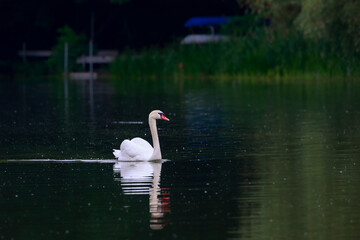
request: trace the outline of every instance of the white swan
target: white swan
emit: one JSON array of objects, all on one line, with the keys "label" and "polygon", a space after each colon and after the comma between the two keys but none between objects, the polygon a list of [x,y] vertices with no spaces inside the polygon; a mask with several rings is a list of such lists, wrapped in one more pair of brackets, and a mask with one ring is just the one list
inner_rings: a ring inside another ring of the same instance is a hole
[{"label": "white swan", "polygon": [[163,112],[159,110],[153,110],[149,115],[148,119],[154,147],[152,147],[150,143],[143,139],[138,137],[132,139],[131,141],[127,139],[122,142],[120,146],[120,150],[116,149],[112,149],[114,150],[113,155],[119,160],[151,160],[162,159],[156,123],[156,119],[162,119],[168,121],[170,120],[165,116]]}]

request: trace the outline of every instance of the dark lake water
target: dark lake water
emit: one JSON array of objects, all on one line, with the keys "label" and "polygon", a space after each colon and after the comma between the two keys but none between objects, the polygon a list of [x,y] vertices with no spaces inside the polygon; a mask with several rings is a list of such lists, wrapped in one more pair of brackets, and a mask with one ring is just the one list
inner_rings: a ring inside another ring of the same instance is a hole
[{"label": "dark lake water", "polygon": [[[360,232],[360,82],[352,80],[326,80],[277,82],[273,81],[135,80],[77,81],[48,79],[36,81],[0,81],[0,239],[359,239]],[[118,148],[123,139],[139,136],[151,141],[147,121],[148,113],[154,109],[161,109],[171,121],[158,122],[163,161],[115,163],[112,153],[112,148]]]}]

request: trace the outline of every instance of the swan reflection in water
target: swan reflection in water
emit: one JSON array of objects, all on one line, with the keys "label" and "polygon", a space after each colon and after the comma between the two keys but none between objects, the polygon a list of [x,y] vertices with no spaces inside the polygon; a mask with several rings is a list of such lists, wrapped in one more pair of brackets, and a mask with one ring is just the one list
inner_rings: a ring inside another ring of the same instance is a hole
[{"label": "swan reflection in water", "polygon": [[151,216],[150,223],[150,228],[154,230],[160,230],[164,228],[168,221],[165,214],[170,212],[169,197],[168,189],[160,188],[160,180],[162,161],[118,161],[113,165],[114,175],[114,181],[120,181],[123,191],[125,195],[145,195],[149,194],[149,211]]}]

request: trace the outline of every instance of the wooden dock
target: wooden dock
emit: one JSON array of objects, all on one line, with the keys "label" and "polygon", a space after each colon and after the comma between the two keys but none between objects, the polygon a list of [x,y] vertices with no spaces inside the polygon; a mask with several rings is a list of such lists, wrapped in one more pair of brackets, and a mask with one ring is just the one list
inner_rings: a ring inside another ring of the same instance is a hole
[{"label": "wooden dock", "polygon": [[22,50],[18,51],[18,56],[25,57],[36,57],[47,58],[51,56],[52,55],[52,51],[50,50]]},{"label": "wooden dock", "polygon": [[69,76],[70,79],[73,80],[91,80],[89,79],[96,80],[98,78],[98,74],[95,72],[71,72]]},{"label": "wooden dock", "polygon": [[[91,64],[89,63],[98,64],[107,64],[115,60],[116,56],[118,55],[118,51],[116,50],[99,50],[97,55],[91,56],[93,57],[87,56],[82,56],[77,58],[76,61],[77,64]],[[18,56],[25,58],[27,57],[36,58],[48,58],[54,53],[50,50],[21,50],[19,51],[18,52]]]}]

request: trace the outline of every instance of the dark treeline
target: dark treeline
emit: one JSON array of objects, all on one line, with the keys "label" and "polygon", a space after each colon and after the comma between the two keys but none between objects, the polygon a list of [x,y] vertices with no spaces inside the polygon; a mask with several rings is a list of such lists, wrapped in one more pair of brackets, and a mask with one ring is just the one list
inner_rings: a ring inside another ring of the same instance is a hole
[{"label": "dark treeline", "polygon": [[[94,39],[95,49],[118,49],[122,55],[112,67],[118,75],[135,74],[131,69],[136,69],[138,74],[158,76],[176,74],[179,70],[179,65],[186,66],[183,73],[193,75],[237,76],[250,75],[306,75],[313,76],[322,75],[331,76],[335,75],[354,76],[359,74],[360,36],[360,0],[321,0],[317,1],[299,0],[187,0],[183,1],[109,0],[105,1],[85,0],[46,1],[42,0],[27,1],[23,0],[2,0],[0,4],[0,8],[4,14],[0,15],[0,32],[4,43],[0,43],[0,74],[19,72],[27,72],[28,68],[34,72],[50,74],[61,67],[63,57],[59,55],[50,60],[48,66],[38,64],[40,72],[32,65],[13,64],[22,60],[17,54],[25,42],[27,50],[51,49],[61,53],[65,42],[72,41],[78,43],[70,47],[78,50],[70,60],[74,62],[79,53],[86,54],[86,46],[91,34],[91,15],[94,14]],[[184,27],[185,20],[193,16],[238,16],[238,21],[230,26],[226,26],[221,32],[233,36],[232,45],[204,46],[188,49],[179,46],[179,39],[189,32]],[[140,64],[144,69],[139,69]]]},{"label": "dark treeline", "polygon": [[297,31],[303,35],[306,39],[318,41],[325,40],[332,44],[335,51],[341,51],[347,54],[356,53],[360,53],[360,15],[358,14],[360,10],[360,1],[356,0],[319,0],[315,1],[307,0],[237,0],[240,6],[245,6],[258,15],[271,21],[271,30],[288,34]]},{"label": "dark treeline", "polygon": [[160,46],[171,41],[175,38],[183,35],[186,31],[183,26],[185,21],[191,16],[222,15],[236,15],[241,12],[238,4],[233,0],[223,1],[219,0],[175,1],[158,0],[154,1],[138,0],[108,0],[104,1],[90,0],[56,0],[52,1],[38,0],[31,1],[21,0],[1,0],[0,5],[2,12],[0,16],[0,34],[3,42],[0,46],[0,72],[6,71],[9,61],[19,60],[17,52],[25,41],[27,49],[50,49],[54,47],[59,36],[58,29],[66,25],[73,29],[77,34],[83,34],[90,39],[90,25],[91,13],[94,12],[95,20],[94,35],[95,45],[102,49],[109,49],[140,48],[155,45]]},{"label": "dark treeline", "polygon": [[226,26],[223,32],[231,35],[233,40],[229,43],[186,47],[175,45],[159,53],[158,49],[151,51],[143,51],[136,59],[131,51],[122,58],[118,58],[112,68],[113,72],[120,76],[146,77],[151,76],[189,76],[193,77],[213,76],[217,78],[236,78],[251,77],[284,78],[352,77],[359,77],[360,51],[360,0],[319,0],[315,1],[305,0],[237,0],[239,7],[245,9],[245,14],[241,16],[230,26]]}]

